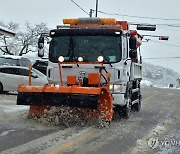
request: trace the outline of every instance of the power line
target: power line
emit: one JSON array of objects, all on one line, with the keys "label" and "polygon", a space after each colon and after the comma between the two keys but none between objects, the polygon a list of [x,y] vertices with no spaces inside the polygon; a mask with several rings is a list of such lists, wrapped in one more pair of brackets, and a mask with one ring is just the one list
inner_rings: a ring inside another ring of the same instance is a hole
[{"label": "power line", "polygon": [[[154,25],[161,26],[165,26],[179,28],[180,26],[180,24],[156,24]],[[139,23],[135,22],[127,22],[131,25],[138,25]],[[140,23],[141,24],[147,25],[151,25],[152,24],[144,23]]]},{"label": "power line", "polygon": [[162,26],[175,27],[179,28],[180,26],[180,25],[172,24],[157,24],[155,25]]},{"label": "power line", "polygon": [[179,59],[180,57],[163,57],[159,58],[142,58],[146,60],[150,60],[163,59]]},{"label": "power line", "polygon": [[[166,61],[175,60],[173,59],[162,59],[164,60],[153,61],[153,63],[158,63],[159,62]],[[143,58],[144,61],[146,61],[148,60]]]},{"label": "power line", "polygon": [[[169,21],[180,21],[180,19],[174,19],[164,18],[150,17],[144,16],[140,16],[126,15],[128,14],[121,15],[117,13],[109,13],[101,11],[98,11],[98,12],[103,14],[116,16],[127,17],[139,18],[146,19],[160,20]],[[180,26],[180,24],[155,24],[158,26],[165,26],[179,28]],[[139,23],[131,22],[129,24],[136,25]],[[143,23],[146,24],[148,23]]]},{"label": "power line", "polygon": [[180,46],[172,44],[159,42],[160,41],[156,41],[149,39],[147,40],[150,41],[161,44],[167,45],[175,47],[180,47]]},{"label": "power line", "polygon": [[175,19],[163,18],[152,17],[142,16],[138,16],[128,15],[126,14],[122,15],[115,13],[109,13],[101,11],[97,11],[100,13],[108,15],[122,16],[125,17],[123,16],[137,18],[150,19],[159,20],[163,20],[168,21],[166,20],[173,21],[180,21],[180,19],[177,19],[173,18]]},{"label": "power line", "polygon": [[[177,30],[178,29],[173,29],[165,28],[161,27],[160,29],[170,31],[174,31],[179,32],[180,30],[179,29]],[[159,28],[158,27],[158,29],[159,29]]]},{"label": "power line", "polygon": [[[144,61],[153,60],[153,63],[155,63],[159,62],[172,60],[177,59],[179,59],[180,57],[163,57],[161,58],[143,58]],[[154,61],[155,59],[156,61]],[[159,61],[157,61],[157,60],[158,60]]]},{"label": "power line", "polygon": [[[92,9],[92,11],[95,11],[103,14],[117,16],[125,17],[123,16],[136,18],[151,19],[159,20],[172,21],[180,21],[180,19],[177,19],[173,18],[175,19],[164,18],[150,17],[144,16],[140,16],[126,15],[128,14],[121,15],[117,13],[109,13],[101,11],[97,11]],[[157,24],[155,25],[162,26],[174,27],[179,28],[180,26],[180,25],[174,24]],[[75,2],[72,0],[70,1],[72,2],[85,13],[89,16],[89,13],[86,11],[80,6]],[[138,24],[136,23],[129,23],[132,24]]]},{"label": "power line", "polygon": [[70,1],[72,2],[85,13],[89,16],[89,13],[87,12],[80,6],[75,2],[72,0]]}]

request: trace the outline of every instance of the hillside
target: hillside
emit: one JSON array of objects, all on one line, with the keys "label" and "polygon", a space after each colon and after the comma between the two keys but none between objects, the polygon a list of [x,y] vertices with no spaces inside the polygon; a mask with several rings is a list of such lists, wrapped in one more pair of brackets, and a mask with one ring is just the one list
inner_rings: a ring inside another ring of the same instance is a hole
[{"label": "hillside", "polygon": [[178,87],[176,79],[180,77],[180,74],[171,69],[167,68],[161,66],[153,65],[152,64],[143,62],[143,80],[147,80],[151,82],[155,86],[162,87],[166,87],[170,84],[172,84],[176,87],[177,85]]}]

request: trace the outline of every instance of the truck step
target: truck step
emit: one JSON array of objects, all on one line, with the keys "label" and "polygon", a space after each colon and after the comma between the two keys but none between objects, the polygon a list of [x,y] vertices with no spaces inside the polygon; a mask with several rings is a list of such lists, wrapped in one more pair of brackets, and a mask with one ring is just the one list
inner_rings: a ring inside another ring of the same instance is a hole
[{"label": "truck step", "polygon": [[135,88],[137,89],[132,89],[132,93],[138,92],[139,88]]},{"label": "truck step", "polygon": [[132,105],[134,105],[134,104],[139,102],[139,99],[135,99],[137,100],[132,101]]}]

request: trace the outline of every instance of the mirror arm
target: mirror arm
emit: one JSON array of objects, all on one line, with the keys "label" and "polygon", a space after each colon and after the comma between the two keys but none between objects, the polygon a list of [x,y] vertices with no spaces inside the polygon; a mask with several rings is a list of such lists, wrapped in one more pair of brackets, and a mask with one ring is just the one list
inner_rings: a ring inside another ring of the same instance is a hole
[{"label": "mirror arm", "polygon": [[128,58],[124,61],[124,65],[127,65],[127,61],[129,60],[133,60],[130,58]]}]

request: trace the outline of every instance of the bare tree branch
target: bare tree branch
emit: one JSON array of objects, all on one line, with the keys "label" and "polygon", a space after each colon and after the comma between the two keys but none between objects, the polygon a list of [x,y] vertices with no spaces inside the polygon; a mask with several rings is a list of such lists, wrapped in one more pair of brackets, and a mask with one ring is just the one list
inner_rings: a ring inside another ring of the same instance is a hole
[{"label": "bare tree branch", "polygon": [[[24,24],[26,29],[25,31],[21,31],[17,32],[15,37],[14,38],[4,37],[6,36],[0,37],[0,45],[1,45],[4,47],[0,47],[0,51],[4,53],[5,54],[16,54],[21,55],[26,53],[30,51],[36,51],[37,46],[38,38],[42,32],[43,33],[47,32],[50,30],[47,28],[47,24],[44,23],[36,24],[33,26],[29,23],[28,22]],[[19,30],[18,27],[19,25],[13,22],[10,22],[6,24],[4,22],[0,21],[0,25],[11,30],[15,31]]]}]

